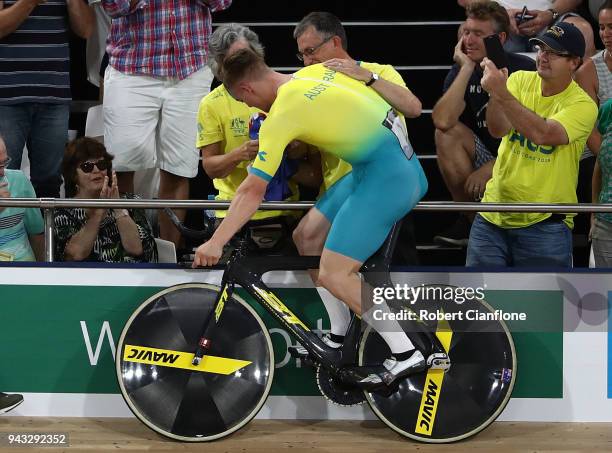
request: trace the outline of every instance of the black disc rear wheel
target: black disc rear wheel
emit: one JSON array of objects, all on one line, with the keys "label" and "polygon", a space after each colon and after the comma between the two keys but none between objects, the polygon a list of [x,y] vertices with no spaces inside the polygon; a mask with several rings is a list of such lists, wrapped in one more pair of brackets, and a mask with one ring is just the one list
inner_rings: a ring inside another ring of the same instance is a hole
[{"label": "black disc rear wheel", "polygon": [[[485,428],[496,419],[505,407],[511,395],[516,376],[516,354],[511,334],[503,321],[491,320],[474,324],[450,321],[446,327],[450,326],[452,333],[438,333],[439,339],[445,335],[450,344],[447,351],[451,361],[451,368],[445,372],[441,370],[431,370],[416,374],[401,381],[396,391],[389,396],[366,392],[366,398],[372,409],[383,422],[402,435],[422,442],[435,443],[453,442],[472,436]],[[390,355],[389,347],[374,330],[368,328],[362,337],[359,354],[359,365],[377,365]],[[493,313],[492,309],[485,301],[473,300],[455,308],[459,310],[478,310],[482,313]]]},{"label": "black disc rear wheel", "polygon": [[116,359],[116,368],[120,390],[131,411],[145,424],[162,435],[182,441],[208,441],[226,436],[242,427],[256,415],[267,398],[273,378],[274,362],[272,343],[266,327],[255,311],[243,300],[235,295],[226,302],[211,342],[211,347],[198,367],[191,366],[191,360],[196,349],[205,319],[210,316],[219,288],[204,284],[182,284],[164,290],[152,296],[135,311],[125,325],[118,344]]}]

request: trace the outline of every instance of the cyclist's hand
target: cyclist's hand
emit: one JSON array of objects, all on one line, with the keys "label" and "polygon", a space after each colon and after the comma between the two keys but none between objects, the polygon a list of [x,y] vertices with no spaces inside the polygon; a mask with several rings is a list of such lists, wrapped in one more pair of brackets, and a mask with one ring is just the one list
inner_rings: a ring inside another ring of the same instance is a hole
[{"label": "cyclist's hand", "polygon": [[237,157],[240,161],[252,161],[256,156],[259,149],[259,140],[249,140],[241,145],[241,146],[235,149],[234,153],[236,153]]},{"label": "cyclist's hand", "polygon": [[192,264],[192,269],[200,266],[212,266],[218,263],[222,254],[224,247],[210,240],[205,243],[199,246],[196,250],[195,256],[194,260]]}]

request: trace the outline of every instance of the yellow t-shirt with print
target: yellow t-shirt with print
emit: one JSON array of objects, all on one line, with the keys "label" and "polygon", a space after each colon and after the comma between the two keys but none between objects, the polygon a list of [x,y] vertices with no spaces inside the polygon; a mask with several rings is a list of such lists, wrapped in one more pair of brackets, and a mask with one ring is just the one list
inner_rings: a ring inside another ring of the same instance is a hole
[{"label": "yellow t-shirt with print", "polygon": [[[321,161],[323,177],[323,183],[322,192],[327,190],[340,179],[352,170],[351,165],[338,157],[326,152],[321,152]],[[383,65],[375,63],[363,62],[359,62],[360,65],[371,72],[376,73],[382,78],[399,86],[406,87],[405,83],[400,74],[390,65]],[[402,114],[398,112],[404,122],[406,122]]]},{"label": "yellow t-shirt with print", "polygon": [[[237,101],[231,97],[223,85],[219,85],[201,100],[198,113],[196,147],[200,148],[218,142],[222,151],[227,154],[249,140],[249,121],[252,114],[259,112],[257,108],[251,108],[244,103]],[[235,195],[237,188],[248,175],[247,167],[251,162],[244,161],[239,163],[233,171],[224,178],[215,178],[213,182],[219,193],[216,197],[217,200],[231,200]],[[295,211],[262,211],[256,212],[252,219],[260,219],[274,217],[281,215],[294,215]],[[296,184],[290,180],[289,185],[293,195],[288,200],[299,200],[299,192]],[[215,214],[217,218],[224,218],[228,210],[217,210]]]},{"label": "yellow t-shirt with print", "polygon": [[[580,156],[597,118],[598,111],[596,105],[586,92],[573,81],[564,91],[552,96],[542,96],[541,79],[537,72],[527,71],[518,71],[509,76],[506,87],[523,106],[545,119],[558,121],[564,128],[570,141],[567,145],[550,146],[533,144],[519,132],[513,129],[503,138],[498,151],[498,156],[494,165],[492,178],[487,184],[483,202],[524,203],[577,203],[576,189]],[[480,214],[489,222],[504,228],[517,228],[529,226],[550,217],[551,213],[503,213],[484,212]],[[572,229],[574,214],[567,214],[565,222]]]}]

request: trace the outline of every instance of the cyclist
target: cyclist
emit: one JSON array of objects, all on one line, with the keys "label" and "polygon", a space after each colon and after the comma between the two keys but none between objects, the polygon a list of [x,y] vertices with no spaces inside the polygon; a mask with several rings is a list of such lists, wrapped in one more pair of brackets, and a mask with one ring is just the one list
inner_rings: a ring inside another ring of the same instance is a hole
[{"label": "cyclist", "polygon": [[[333,64],[341,60],[343,67],[336,66],[338,71],[363,82],[368,82],[375,73],[379,76],[378,80],[369,85],[399,113],[408,118],[418,117],[421,113],[421,102],[407,87],[400,74],[392,66],[354,60],[348,53],[348,42],[346,32],[339,18],[328,12],[319,11],[309,13],[298,23],[293,34],[298,46],[297,57],[307,66],[318,63]],[[325,213],[326,204],[318,203],[300,221],[293,234],[295,243],[301,255],[321,255],[330,225]],[[317,291],[325,307],[330,319],[330,333],[323,336],[322,340],[329,346],[338,347],[342,344],[350,321],[350,314],[347,306],[322,287],[316,287]],[[329,153],[322,153],[321,158],[324,181],[323,192],[331,187],[352,169],[348,163]],[[412,253],[412,238],[400,233],[398,244],[403,243],[403,255]],[[293,348],[300,357],[307,357],[307,352],[303,347]],[[316,272],[311,272],[313,281],[317,281]]]},{"label": "cyclist", "polygon": [[[332,225],[321,256],[318,283],[347,304],[357,315],[361,315],[361,281],[358,274],[363,262],[375,252],[384,241],[394,223],[408,213],[427,191],[427,179],[408,141],[404,124],[387,102],[365,83],[347,76],[335,69],[341,70],[341,60],[327,67],[319,64],[309,66],[292,75],[275,72],[265,64],[264,60],[250,49],[241,49],[225,59],[222,69],[224,85],[233,98],[270,113],[260,129],[258,154],[248,176],[239,187],[225,218],[210,240],[198,247],[193,265],[213,265],[218,262],[225,244],[251,217],[262,201],[267,185],[280,165],[285,147],[293,140],[300,140],[339,157],[353,166],[353,171],[327,191],[321,201],[330,207],[326,210]],[[387,371],[384,376],[373,375],[364,377],[369,383],[384,380],[387,384],[400,377],[425,367],[425,359],[397,324],[378,330],[393,354],[384,364]]]}]

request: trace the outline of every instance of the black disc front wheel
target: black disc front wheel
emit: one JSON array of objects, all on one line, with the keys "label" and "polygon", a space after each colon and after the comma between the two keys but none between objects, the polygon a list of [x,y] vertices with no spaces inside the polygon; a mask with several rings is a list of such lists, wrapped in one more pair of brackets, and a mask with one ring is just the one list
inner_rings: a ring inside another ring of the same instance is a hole
[{"label": "black disc front wheel", "polygon": [[204,284],[182,284],[164,290],[152,296],[135,311],[125,325],[118,344],[116,359],[116,368],[120,390],[131,411],[145,424],[162,435],[182,441],[209,441],[228,435],[242,427],[256,415],[267,398],[273,378],[274,362],[272,343],[266,327],[255,311],[243,300],[235,295],[226,301],[211,341],[211,346],[198,367],[191,364],[206,318],[213,315],[212,310],[219,288]]}]

